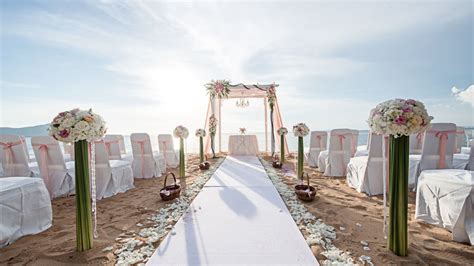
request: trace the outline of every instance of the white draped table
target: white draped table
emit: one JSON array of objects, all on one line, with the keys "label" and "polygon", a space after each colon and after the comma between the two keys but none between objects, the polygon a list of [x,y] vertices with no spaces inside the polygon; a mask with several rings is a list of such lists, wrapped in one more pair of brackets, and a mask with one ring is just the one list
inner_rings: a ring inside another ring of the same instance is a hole
[{"label": "white draped table", "polygon": [[231,135],[229,138],[228,147],[228,151],[229,155],[258,155],[259,153],[258,143],[256,135]]}]

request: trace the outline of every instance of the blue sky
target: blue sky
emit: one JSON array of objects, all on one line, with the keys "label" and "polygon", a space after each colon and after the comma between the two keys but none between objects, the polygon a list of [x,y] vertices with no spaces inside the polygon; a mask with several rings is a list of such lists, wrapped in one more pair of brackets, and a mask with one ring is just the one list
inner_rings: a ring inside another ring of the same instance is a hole
[{"label": "blue sky", "polygon": [[[76,107],[93,109],[104,116],[111,132],[128,133],[142,131],[154,134],[171,130],[180,123],[192,129],[203,126],[207,105],[207,98],[203,84],[212,79],[228,79],[235,83],[279,83],[278,95],[285,126],[289,127],[298,122],[306,122],[312,130],[345,127],[367,129],[366,120],[370,109],[379,102],[393,98],[414,98],[424,101],[435,122],[453,122],[459,125],[474,126],[473,45],[473,1],[400,1],[234,2],[198,2],[186,3],[134,1],[21,1],[3,0],[1,4],[1,126],[24,126],[47,123],[59,111]],[[248,131],[263,131],[263,103],[254,99],[248,109],[237,109],[233,101],[225,102],[223,110],[223,132],[237,132],[239,127],[246,127]]]}]

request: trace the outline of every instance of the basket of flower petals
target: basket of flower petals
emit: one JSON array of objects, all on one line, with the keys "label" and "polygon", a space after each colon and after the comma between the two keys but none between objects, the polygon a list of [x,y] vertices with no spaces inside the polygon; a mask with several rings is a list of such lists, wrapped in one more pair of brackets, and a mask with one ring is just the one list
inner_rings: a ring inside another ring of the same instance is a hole
[{"label": "basket of flower petals", "polygon": [[274,156],[273,159],[272,165],[273,167],[278,169],[282,168],[283,164],[279,159],[278,156]]},{"label": "basket of flower petals", "polygon": [[208,170],[210,167],[210,163],[206,161],[203,162],[199,164],[199,169],[202,170]]},{"label": "basket of flower petals", "polygon": [[[180,196],[181,189],[180,185],[177,184],[175,174],[171,172],[168,172],[165,177],[164,182],[164,186],[160,191],[160,196],[163,201],[167,201],[172,200]],[[172,176],[174,180],[174,184],[170,185],[166,185],[167,181],[167,179],[169,175],[173,175]]]},{"label": "basket of flower petals", "polygon": [[[308,202],[313,201],[316,195],[316,188],[309,185],[309,176],[306,172],[307,181],[307,185],[300,184],[295,186],[295,192],[297,196],[300,200]],[[303,178],[303,177],[305,173],[302,174],[302,180]]]}]

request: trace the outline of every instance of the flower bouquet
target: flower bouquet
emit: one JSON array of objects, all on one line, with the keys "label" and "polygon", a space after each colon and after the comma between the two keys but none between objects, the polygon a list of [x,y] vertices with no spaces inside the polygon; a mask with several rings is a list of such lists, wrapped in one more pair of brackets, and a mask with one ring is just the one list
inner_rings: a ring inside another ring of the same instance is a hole
[{"label": "flower bouquet", "polygon": [[303,137],[307,136],[308,135],[310,131],[308,127],[303,123],[299,123],[294,126],[293,125],[293,130],[294,136],[298,137],[298,154],[297,161],[298,159],[297,168],[297,177],[302,179],[304,159],[304,152]]},{"label": "flower bouquet", "polygon": [[288,131],[286,127],[282,127],[277,130],[278,135],[280,135],[280,162],[282,165],[285,161],[285,135],[287,135]]},{"label": "flower bouquet", "polygon": [[246,132],[246,128],[240,128],[239,130],[242,135],[244,135]]},{"label": "flower bouquet", "polygon": [[227,98],[230,91],[229,86],[230,86],[230,82],[226,80],[212,80],[211,82],[206,84],[205,86],[207,90],[209,95],[213,98],[218,97],[219,99],[223,98]]},{"label": "flower bouquet", "polygon": [[[73,110],[62,112],[57,115],[50,124],[48,131],[49,135],[61,142],[68,143],[74,143],[75,172],[76,226],[76,243],[78,251],[83,251],[91,249],[93,244],[93,237],[91,209],[91,187],[89,181],[89,147],[88,142],[92,142],[100,139],[106,134],[106,127],[105,122],[100,115],[94,113],[91,109],[87,110],[73,109]],[[92,207],[95,211],[95,195],[92,194]],[[92,176],[93,193],[95,193],[94,174]]]},{"label": "flower bouquet", "polygon": [[197,138],[198,136],[199,138],[199,149],[200,161],[199,168],[202,170],[208,170],[210,166],[209,162],[205,161],[204,154],[204,150],[203,139],[206,135],[206,131],[203,129],[197,129],[195,134]]},{"label": "flower bouquet", "polygon": [[179,138],[180,142],[179,161],[179,174],[181,178],[185,178],[185,160],[184,143],[184,139],[188,137],[189,133],[188,129],[186,127],[179,125],[181,126],[178,126],[174,129],[173,134],[175,138]]},{"label": "flower bouquet", "polygon": [[369,126],[374,133],[385,135],[390,135],[389,174],[390,178],[389,183],[389,232],[388,243],[389,249],[399,256],[406,256],[408,252],[407,227],[408,197],[409,144],[409,135],[421,133],[429,127],[432,117],[428,113],[423,103],[412,99],[394,99],[378,104],[371,112],[368,121]]}]

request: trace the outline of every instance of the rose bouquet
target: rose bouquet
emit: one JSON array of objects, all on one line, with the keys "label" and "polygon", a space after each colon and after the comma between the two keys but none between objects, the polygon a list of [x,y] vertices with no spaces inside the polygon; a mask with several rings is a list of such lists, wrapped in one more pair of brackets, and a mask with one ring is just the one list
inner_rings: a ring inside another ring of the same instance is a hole
[{"label": "rose bouquet", "polygon": [[188,137],[189,133],[188,129],[185,127],[181,125],[179,125],[174,129],[173,133],[175,138],[179,138],[180,142],[179,161],[179,173],[181,178],[185,178],[185,160],[184,143],[184,139]]},{"label": "rose bouquet", "polygon": [[228,95],[230,91],[229,86],[230,86],[230,82],[226,80],[212,80],[211,82],[206,84],[205,86],[207,90],[209,95],[213,98],[215,97],[222,98],[227,98]]},{"label": "rose bouquet", "polygon": [[294,136],[298,137],[298,163],[297,172],[298,178],[302,179],[304,158],[304,152],[303,137],[307,136],[308,135],[310,131],[308,127],[303,123],[299,123],[294,126],[293,125],[293,130]]},{"label": "rose bouquet", "polygon": [[84,140],[89,142],[101,139],[106,134],[106,127],[105,122],[100,115],[94,113],[91,109],[85,110],[73,109],[73,110],[62,112],[57,115],[50,124],[48,131],[49,135],[61,142],[72,143]]}]

